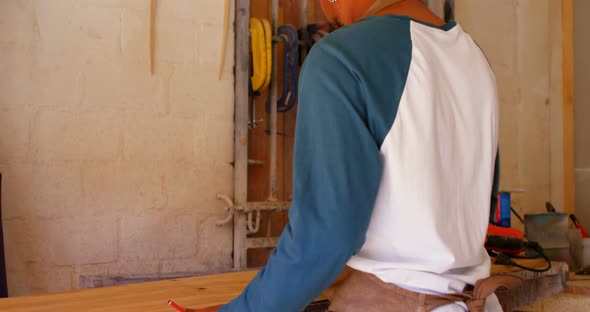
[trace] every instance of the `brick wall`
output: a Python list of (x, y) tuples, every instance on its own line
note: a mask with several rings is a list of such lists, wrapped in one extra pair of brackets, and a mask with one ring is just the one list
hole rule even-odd
[(155, 74), (150, 76), (148, 66), (148, 0), (0, 0), (0, 169), (3, 175), (3, 221), (10, 296), (78, 288), (80, 275), (93, 274), (138, 276), (159, 273), (220, 270), (231, 268), (231, 227), (216, 228), (213, 221), (224, 216), (223, 205), (215, 199), (217, 193), (232, 194), (233, 126), (233, 34), (228, 44), (223, 81), (217, 80), (223, 18), (223, 0), (157, 0)]

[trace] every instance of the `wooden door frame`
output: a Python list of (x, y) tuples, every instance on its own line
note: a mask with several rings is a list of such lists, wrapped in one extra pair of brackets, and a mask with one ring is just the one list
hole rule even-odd
[(563, 55), (562, 68), (562, 83), (563, 133), (563, 179), (564, 213), (573, 213), (575, 210), (575, 144), (574, 121), (574, 39), (573, 19), (574, 17), (573, 4), (574, 0), (562, 0), (562, 51)]

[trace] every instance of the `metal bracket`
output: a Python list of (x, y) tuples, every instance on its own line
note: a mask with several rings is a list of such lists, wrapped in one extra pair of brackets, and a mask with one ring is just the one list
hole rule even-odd
[(228, 213), (227, 217), (224, 219), (216, 222), (217, 227), (218, 226), (222, 226), (232, 221), (235, 212), (234, 208), (234, 204), (232, 199), (229, 196), (221, 194), (218, 194), (217, 197), (219, 200), (223, 200), (227, 205), (225, 209)]
[[(273, 201), (265, 202), (248, 202), (243, 205), (236, 205), (229, 196), (222, 194), (218, 194), (217, 198), (225, 202), (227, 206), (225, 209), (228, 213), (227, 217), (217, 222), (215, 225), (222, 226), (231, 222), (235, 214), (238, 213), (247, 214), (247, 219), (248, 221), (247, 226), (249, 234), (258, 232), (260, 228), (261, 216), (261, 211), (287, 211), (290, 206), (291, 202), (271, 202)], [(254, 221), (254, 211), (257, 214)]]
[(248, 215), (247, 219), (248, 221), (248, 234), (258, 233), (256, 232), (258, 232), (260, 228), (261, 216), (261, 210), (257, 210), (256, 213), (256, 220), (255, 224), (257, 225), (253, 225), (253, 220), (252, 220), (254, 212), (249, 212)]

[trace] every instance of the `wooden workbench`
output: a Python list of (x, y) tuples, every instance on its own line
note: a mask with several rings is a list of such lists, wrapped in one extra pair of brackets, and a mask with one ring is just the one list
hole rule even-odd
[[(257, 271), (232, 273), (177, 279), (101, 288), (79, 290), (61, 293), (0, 299), (0, 311), (5, 312), (79, 312), (83, 311), (92, 312), (136, 311), (147, 312), (173, 312), (167, 305), (167, 300), (172, 299), (182, 306), (194, 308), (203, 307), (226, 303), (236, 297), (255, 275)], [(549, 272), (541, 273), (530, 273), (513, 267), (501, 266), (493, 266), (491, 274), (516, 274), (526, 279), (525, 285), (510, 292), (500, 292), (499, 297), (508, 311), (515, 307), (522, 306), (552, 295), (564, 290), (567, 273), (567, 265), (560, 263), (554, 263), (553, 267)], [(522, 262), (523, 264), (536, 267), (544, 267), (543, 261), (531, 260)]]

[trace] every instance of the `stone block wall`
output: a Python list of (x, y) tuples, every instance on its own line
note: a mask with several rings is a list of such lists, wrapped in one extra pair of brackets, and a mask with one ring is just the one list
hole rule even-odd
[(223, 79), (217, 80), (223, 25), (223, 0), (175, 0), (157, 1), (155, 28), (155, 73), (151, 76), (148, 65), (148, 0), (0, 0), (0, 170), (3, 174), (2, 209), (10, 296), (72, 289), (79, 287), (79, 276), (94, 274), (136, 276), (172, 273), (217, 271), (231, 268), (231, 227), (217, 228), (213, 222), (224, 217), (223, 204), (215, 199), (217, 193), (231, 194), (233, 185), (233, 32), (229, 36)]

